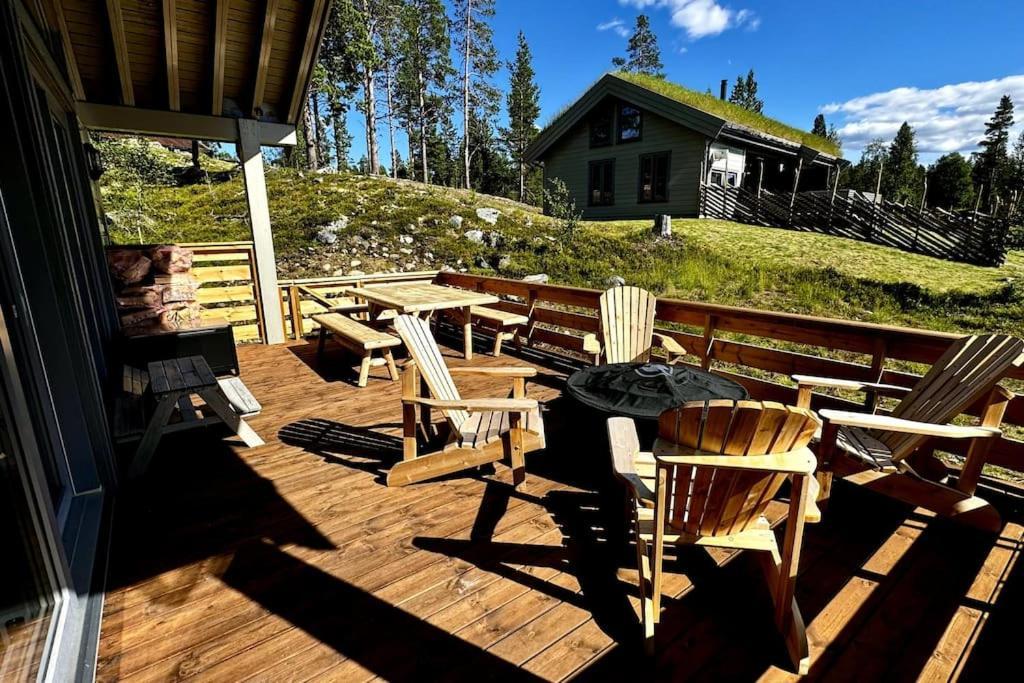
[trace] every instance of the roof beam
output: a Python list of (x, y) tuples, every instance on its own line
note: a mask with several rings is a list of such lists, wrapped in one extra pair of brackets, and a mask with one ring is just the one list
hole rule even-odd
[[(237, 142), (239, 134), (238, 119), (233, 118), (121, 106), (79, 102), (76, 106), (76, 112), (83, 125), (88, 129), (144, 135), (173, 137), (221, 142)], [(284, 147), (296, 145), (295, 125), (277, 123), (259, 122), (259, 145), (264, 146)]]
[(117, 66), (118, 74), (121, 90), (122, 103), (127, 106), (134, 106), (135, 102), (131, 77), (129, 59), (120, 0), (106, 0), (108, 19)]
[(61, 0), (52, 0), (52, 7), (61, 39), (68, 76), (75, 100), (85, 101), (86, 97), (73, 48), (62, 5)]
[(213, 65), (211, 111), (214, 116), (222, 115), (224, 78), (226, 51), (226, 39), (228, 24), (228, 18), (229, 0), (216, 0), (215, 21), (213, 44)]
[(163, 12), (165, 55), (165, 59), (167, 75), (168, 99), (168, 108), (173, 111), (180, 111), (180, 95), (178, 65), (177, 31), (176, 16), (176, 0), (163, 0)]
[(269, 64), (278, 4), (278, 0), (267, 0), (256, 68), (256, 74), (251, 105), (251, 112), (254, 118), (260, 118), (262, 113), (262, 102), (266, 83)]
[(286, 122), (295, 123), (299, 116), (312, 71), (312, 67), (315, 62), (321, 41), (321, 36), (326, 19), (328, 0), (313, 0), (306, 36), (298, 67), (295, 76), (294, 87), (290, 102)]

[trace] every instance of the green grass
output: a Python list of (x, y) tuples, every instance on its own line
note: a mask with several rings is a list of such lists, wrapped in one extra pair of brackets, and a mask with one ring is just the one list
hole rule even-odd
[[(841, 238), (710, 220), (675, 220), (673, 239), (655, 241), (648, 235), (649, 221), (585, 222), (571, 240), (554, 220), (539, 214), (535, 208), (466, 191), (346, 174), (313, 174), (272, 168), (267, 177), (271, 216), (281, 277), (323, 276), (325, 262), (347, 270), (350, 258), (358, 258), (363, 272), (383, 271), (396, 266), (395, 260), (370, 258), (353, 247), (353, 240), (373, 238), (396, 249), (399, 234), (414, 234), (419, 267), (468, 267), (471, 271), (515, 277), (544, 272), (556, 283), (602, 288), (611, 275), (620, 275), (629, 282), (677, 298), (866, 321), (954, 331), (1000, 331), (1024, 336), (1024, 254), (1012, 252), (1003, 268), (987, 268), (935, 259)], [(108, 213), (121, 219), (109, 228), (114, 242), (221, 241), (249, 239), (243, 181), (237, 175), (229, 180), (182, 187), (103, 184), (104, 205)], [(313, 239), (319, 228), (343, 215), (351, 219), (337, 246), (325, 247)], [(504, 242), (496, 247), (470, 242), (462, 234), (473, 228), (501, 233)], [(503, 212), (496, 227), (484, 224), (475, 215), (476, 207), (497, 207)], [(122, 206), (137, 201), (145, 204), (145, 221)], [(509, 260), (500, 271), (475, 265), (480, 259), (494, 266), (503, 255)], [(464, 217), (463, 227), (454, 230), (449, 221), (454, 214)]]
[(689, 106), (737, 124), (799, 144), (803, 144), (822, 152), (835, 156), (841, 156), (841, 149), (829, 140), (744, 108), (706, 93), (701, 93), (664, 79), (642, 74), (618, 71), (611, 74), (616, 77)]

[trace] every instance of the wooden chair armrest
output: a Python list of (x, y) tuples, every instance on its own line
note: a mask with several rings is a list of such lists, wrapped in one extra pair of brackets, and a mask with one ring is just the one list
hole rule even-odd
[(448, 369), (451, 375), (485, 375), (514, 378), (517, 377), (529, 378), (537, 376), (537, 372), (536, 368), (528, 367), (481, 367), (466, 366), (462, 367), (452, 367)]
[(639, 453), (639, 442), (634, 421), (628, 418), (620, 417), (608, 418), (607, 424), (608, 434), (614, 472), (617, 478), (625, 484), (634, 498), (646, 507), (653, 507), (654, 501), (654, 493), (635, 471), (634, 460)]
[(652, 334), (652, 341), (656, 342), (662, 348), (668, 353), (673, 354), (685, 355), (686, 351), (673, 337), (656, 332)]
[(583, 348), (584, 352), (592, 354), (601, 354), (601, 346), (595, 333), (586, 333), (583, 338)]
[(863, 391), (870, 391), (889, 396), (901, 397), (909, 393), (911, 389), (903, 386), (880, 383), (857, 381), (795, 374), (790, 377), (798, 383), (798, 387), (817, 387), (843, 389)]
[(404, 397), (401, 401), (405, 404), (416, 404), (442, 410), (461, 410), (472, 413), (477, 412), (495, 412), (524, 413), (539, 409), (539, 403), (532, 399), (518, 399), (502, 398), (480, 399), (443, 400), (421, 397)]
[(818, 412), (822, 419), (836, 425), (895, 432), (909, 433), (942, 438), (982, 438), (997, 437), (1001, 435), (1001, 430), (992, 427), (972, 426), (963, 426), (947, 424), (937, 424), (913, 421), (884, 415), (868, 414), (825, 409)]
[(765, 455), (742, 456), (694, 453), (692, 449), (659, 440), (655, 443), (654, 456), (658, 463), (667, 465), (713, 467), (714, 468), (741, 471), (765, 471), (786, 474), (812, 474), (816, 468), (817, 460), (813, 453), (806, 447), (792, 451)]

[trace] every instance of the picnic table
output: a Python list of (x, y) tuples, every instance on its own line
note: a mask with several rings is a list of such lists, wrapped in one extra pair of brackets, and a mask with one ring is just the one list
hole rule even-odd
[(489, 294), (433, 284), (396, 284), (379, 286), (346, 288), (345, 293), (355, 298), (365, 300), (369, 306), (370, 320), (377, 320), (382, 312), (393, 311), (399, 314), (409, 314), (429, 320), (437, 311), (446, 310), (450, 311), (455, 319), (463, 325), (464, 337), (464, 355), (467, 360), (472, 359), (472, 318), (471, 307), (497, 303), (499, 298)]
[[(155, 407), (129, 468), (129, 478), (136, 478), (144, 473), (162, 436), (171, 432), (202, 427), (222, 422), (249, 447), (261, 446), (265, 443), (246, 422), (244, 416), (259, 411), (259, 406), (246, 393), (239, 395), (233, 384), (218, 381), (203, 356), (192, 356), (148, 363), (148, 388), (155, 402)], [(202, 416), (190, 400), (193, 394), (198, 395), (214, 413), (210, 416)], [(168, 423), (175, 412), (179, 414), (179, 422)]]

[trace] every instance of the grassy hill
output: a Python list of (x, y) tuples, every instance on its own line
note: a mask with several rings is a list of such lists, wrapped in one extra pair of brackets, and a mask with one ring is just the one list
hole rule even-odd
[[(290, 277), (447, 267), (512, 277), (546, 272), (555, 283), (602, 287), (611, 276), (678, 298), (948, 330), (1024, 332), (1023, 254), (1011, 252), (1006, 266), (996, 269), (949, 262), (840, 238), (710, 220), (676, 220), (672, 239), (656, 240), (650, 236), (648, 221), (585, 222), (571, 238), (559, 223), (528, 206), (467, 191), (347, 174), (322, 174), (272, 168), (266, 178), (281, 277)], [(114, 242), (217, 241), (249, 239), (242, 179), (235, 173), (216, 181), (180, 186), (172, 182), (173, 173), (141, 173), (110, 165), (102, 189)], [(488, 225), (475, 212), (485, 207), (500, 210), (496, 225)], [(319, 242), (316, 235), (333, 222), (337, 239), (332, 245)], [(188, 163), (185, 157), (161, 158), (160, 163), (172, 166)], [(470, 229), (484, 232), (482, 243), (464, 235)]]

